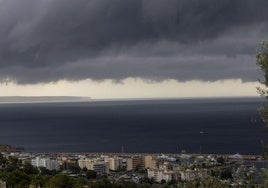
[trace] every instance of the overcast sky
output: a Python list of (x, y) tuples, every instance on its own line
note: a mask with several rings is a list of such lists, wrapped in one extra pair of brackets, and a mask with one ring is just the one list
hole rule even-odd
[[(2, 81), (0, 95), (80, 95), (93, 96), (97, 98), (109, 98), (107, 88), (112, 91), (110, 97), (175, 97), (186, 96), (195, 91), (194, 96), (249, 96), (256, 95), (255, 88), (257, 81), (261, 76), (256, 65), (255, 55), (261, 41), (268, 39), (268, 0), (262, 0), (110, 0), (0, 0), (0, 80)], [(230, 89), (230, 85), (236, 86), (237, 90)], [(224, 92), (219, 92), (218, 88), (225, 88)], [(211, 92), (206, 90), (209, 83)], [(71, 92), (75, 87), (78, 92)], [(168, 87), (164, 93), (163, 86)], [(8, 85), (2, 84), (9, 81)], [(187, 88), (181, 86), (186, 84)], [(146, 91), (150, 88), (150, 92)]]

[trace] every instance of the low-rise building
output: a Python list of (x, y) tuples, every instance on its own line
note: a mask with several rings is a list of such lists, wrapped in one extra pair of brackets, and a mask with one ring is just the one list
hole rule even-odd
[(198, 169), (190, 170), (192, 169), (188, 169), (184, 171), (182, 171), (180, 172), (181, 176), (181, 180), (184, 181), (192, 181), (192, 180), (201, 178), (201, 179), (206, 177), (208, 175), (208, 171), (205, 169)]
[(174, 172), (172, 171), (167, 171), (156, 169), (149, 169), (147, 170), (148, 178), (153, 178), (155, 181), (160, 183), (163, 179), (164, 180), (167, 182), (172, 180)]

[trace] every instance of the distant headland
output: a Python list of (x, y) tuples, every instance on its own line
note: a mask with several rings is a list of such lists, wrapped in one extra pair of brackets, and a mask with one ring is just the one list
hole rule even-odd
[(10, 145), (4, 144), (0, 144), (0, 152), (20, 152), (24, 151), (24, 148), (20, 147), (15, 147)]
[(59, 102), (86, 102), (91, 100), (91, 98), (89, 97), (84, 97), (66, 96), (3, 96), (5, 97), (0, 97), (0, 103), (45, 103), (50, 102), (54, 103)]

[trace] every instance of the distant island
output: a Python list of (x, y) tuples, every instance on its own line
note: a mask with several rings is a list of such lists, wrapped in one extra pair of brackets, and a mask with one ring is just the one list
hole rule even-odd
[(84, 102), (89, 101), (92, 99), (89, 97), (83, 97), (65, 96), (11, 96), (9, 97), (0, 97), (0, 103), (45, 103), (54, 102), (52, 103), (61, 102)]

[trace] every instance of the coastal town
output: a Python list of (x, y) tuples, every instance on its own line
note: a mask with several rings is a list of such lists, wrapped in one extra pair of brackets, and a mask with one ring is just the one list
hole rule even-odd
[[(79, 185), (72, 185), (68, 187), (98, 187), (96, 183), (104, 181), (111, 186), (126, 187), (216, 187), (241, 187), (246, 186), (267, 187), (267, 162), (262, 155), (242, 155), (238, 154), (228, 155), (204, 154), (189, 154), (184, 151), (176, 154), (152, 153), (154, 154), (144, 153), (49, 153), (32, 153), (6, 146), (5, 145), (6, 152), (3, 148), (1, 152), (0, 168), (1, 172), (0, 177), (0, 188), (15, 187), (58, 187), (49, 181), (36, 183), (32, 180), (22, 186), (15, 186), (21, 182), (13, 181), (5, 176), (3, 172), (9, 172), (20, 171), (26, 175), (38, 174), (49, 175), (52, 177), (62, 176), (71, 180), (85, 180)], [(9, 166), (10, 160), (17, 163)]]

